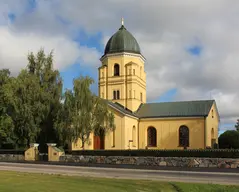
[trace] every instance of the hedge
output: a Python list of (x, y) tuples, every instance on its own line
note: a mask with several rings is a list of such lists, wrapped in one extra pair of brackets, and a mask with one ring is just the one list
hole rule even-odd
[(81, 150), (69, 152), (66, 151), (66, 155), (68, 153), (73, 155), (92, 156), (128, 156), (149, 157), (198, 157), (219, 158), (239, 158), (239, 150), (237, 149), (202, 149), (200, 150)]
[[(191, 149), (183, 150), (153, 150), (147, 149), (149, 150), (81, 150), (69, 152), (65, 150), (66, 154), (78, 155), (89, 156), (129, 156), (148, 157), (198, 157), (219, 158), (239, 158), (239, 149), (210, 149), (190, 150)], [(23, 155), (25, 151), (26, 150), (0, 149), (0, 154), (19, 154)]]
[(24, 155), (25, 150), (21, 149), (22, 150), (8, 149), (0, 149), (0, 154), (17, 154)]

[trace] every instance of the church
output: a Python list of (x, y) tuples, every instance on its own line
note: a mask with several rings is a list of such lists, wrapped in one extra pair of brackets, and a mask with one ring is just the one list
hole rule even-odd
[[(107, 100), (110, 111), (114, 113), (116, 129), (112, 132), (106, 133), (104, 137), (95, 136), (92, 132), (88, 143), (86, 143), (84, 149), (93, 150), (103, 149), (108, 150), (141, 149), (198, 149), (213, 148), (214, 144), (218, 142), (218, 129), (220, 119), (215, 100), (205, 100), (183, 101), (170, 102), (146, 103), (146, 74), (144, 66), (145, 59), (141, 52), (140, 47), (137, 41), (133, 36), (126, 28), (122, 20), (121, 28), (108, 40), (105, 49), (104, 54), (100, 59), (101, 65), (98, 69), (98, 75), (99, 79), (98, 86), (98, 93), (100, 97)], [(80, 139), (77, 143), (72, 143), (72, 150), (82, 150), (82, 145)]]

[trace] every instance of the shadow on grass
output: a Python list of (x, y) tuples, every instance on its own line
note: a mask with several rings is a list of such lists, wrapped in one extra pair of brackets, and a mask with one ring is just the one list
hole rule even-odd
[(210, 183), (206, 184), (184, 183), (175, 182), (173, 183), (169, 183), (174, 187), (175, 191), (180, 192), (238, 192), (239, 190), (239, 186), (227, 185), (212, 184)]

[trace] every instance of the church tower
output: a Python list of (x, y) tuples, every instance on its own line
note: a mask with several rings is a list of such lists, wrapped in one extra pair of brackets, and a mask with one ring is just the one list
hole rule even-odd
[(98, 89), (100, 97), (120, 104), (126, 108), (132, 111), (136, 111), (141, 103), (146, 103), (146, 74), (144, 68), (145, 59), (141, 53), (140, 48), (138, 43), (131, 33), (125, 28), (124, 23), (122, 18), (122, 24), (118, 31), (109, 39), (106, 45), (104, 53), (100, 60), (102, 64), (98, 69), (99, 73), (99, 85)]

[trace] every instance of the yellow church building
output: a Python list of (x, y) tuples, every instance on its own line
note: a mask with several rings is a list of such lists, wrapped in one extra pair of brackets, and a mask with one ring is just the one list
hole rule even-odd
[[(84, 149), (90, 149), (94, 150), (103, 149), (111, 150), (128, 149), (185, 149), (204, 149), (208, 147), (213, 147), (214, 143), (218, 143), (219, 114), (217, 108), (215, 100), (203, 100), (153, 103), (146, 103), (146, 74), (144, 66), (145, 60), (144, 56), (141, 54), (140, 47), (137, 41), (129, 31), (125, 27), (122, 20), (122, 24), (118, 31), (108, 40), (104, 53), (100, 60), (102, 64), (98, 69), (99, 75), (99, 80), (98, 91), (101, 98), (108, 100), (110, 110), (115, 114), (115, 123), (116, 127), (115, 131), (108, 133), (103, 137), (95, 136), (92, 132), (89, 142), (85, 145)], [(72, 150), (80, 150), (82, 145), (80, 141), (72, 144)]]

